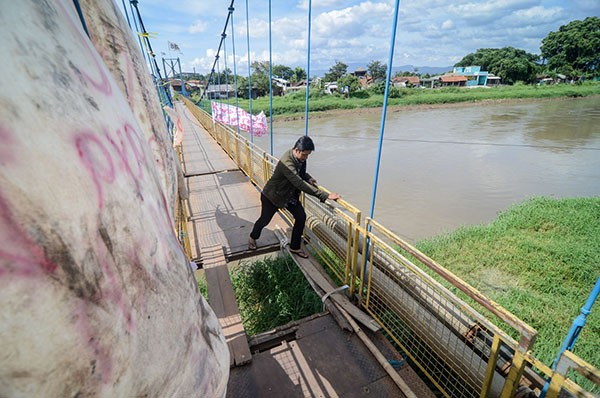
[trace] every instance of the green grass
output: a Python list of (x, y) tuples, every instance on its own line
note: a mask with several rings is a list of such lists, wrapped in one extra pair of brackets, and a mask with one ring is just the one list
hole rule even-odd
[[(462, 88), (452, 87), (437, 89), (392, 88), (390, 94), (388, 105), (404, 105), (443, 104), (489, 100), (571, 97), (581, 97), (595, 95), (600, 95), (600, 82), (587, 82), (582, 84), (564, 84), (539, 86), (533, 85), (525, 85), (503, 86), (492, 88)], [(327, 95), (311, 89), (309, 105), (309, 112), (315, 112), (326, 111), (336, 109), (348, 109), (381, 107), (383, 103), (383, 95), (370, 92), (362, 92), (361, 97), (369, 94), (365, 98), (353, 97), (347, 98), (337, 95)], [(304, 91), (273, 98), (273, 116), (299, 114), (305, 113), (305, 93)], [(252, 100), (252, 114), (258, 114), (263, 110), (268, 117), (270, 113), (270, 106), (269, 95)], [(237, 99), (241, 108), (249, 110), (249, 100)], [(235, 105), (235, 99), (231, 98), (228, 103)]]
[(208, 290), (206, 278), (204, 273), (198, 273), (196, 277), (197, 283), (198, 288), (202, 296), (208, 301)]
[(241, 264), (231, 272), (231, 278), (244, 326), (249, 335), (254, 335), (322, 311), (322, 303), (317, 294), (313, 291), (300, 270), (289, 256), (269, 258), (258, 262)]
[[(548, 198), (533, 198), (504, 212), (492, 224), (462, 228), (452, 233), (418, 243), (417, 247), (432, 258), (539, 331), (533, 354), (547, 364), (551, 364), (561, 346), (574, 318), (578, 316), (600, 273), (600, 197), (555, 200)], [(575, 353), (596, 367), (600, 367), (600, 303), (596, 303), (574, 348)], [(592, 391), (599, 392), (600, 388), (596, 386)], [(591, 384), (585, 384), (585, 388), (592, 388)]]

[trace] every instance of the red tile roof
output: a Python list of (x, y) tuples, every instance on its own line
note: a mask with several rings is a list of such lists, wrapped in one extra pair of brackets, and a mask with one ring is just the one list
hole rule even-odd
[(464, 76), (441, 76), (440, 79), (440, 81), (445, 83), (458, 82), (466, 82), (467, 80), (468, 79)]

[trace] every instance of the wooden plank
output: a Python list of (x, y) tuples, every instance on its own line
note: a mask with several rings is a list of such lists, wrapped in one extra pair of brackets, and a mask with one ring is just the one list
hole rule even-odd
[(249, 362), (252, 358), (246, 333), (243, 326), (232, 285), (222, 247), (220, 246), (214, 246), (203, 249), (202, 254), (203, 265), (205, 272), (208, 288), (209, 302), (218, 318), (226, 339), (230, 352), (230, 366), (239, 366)]
[[(376, 321), (351, 303), (345, 295), (338, 293), (334, 293), (328, 297), (342, 308), (355, 319), (373, 332), (380, 330), (380, 327)], [(318, 270), (310, 258), (305, 259), (295, 255), (291, 256), (307, 277), (314, 281), (323, 291), (328, 292), (335, 290), (337, 286), (332, 285)]]

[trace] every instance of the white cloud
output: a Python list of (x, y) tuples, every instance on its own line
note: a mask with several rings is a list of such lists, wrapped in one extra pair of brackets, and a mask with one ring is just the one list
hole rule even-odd
[(381, 24), (388, 20), (391, 24), (392, 8), (387, 4), (383, 3), (363, 2), (356, 6), (346, 8), (323, 13), (316, 17), (314, 23), (315, 31), (322, 35), (328, 35), (336, 37), (342, 36), (355, 37), (359, 36), (366, 31), (372, 26)]
[(188, 29), (188, 33), (192, 34), (196, 33), (200, 33), (206, 31), (208, 26), (209, 25), (205, 22), (201, 20), (196, 20)]
[[(311, 3), (311, 8), (313, 9), (318, 7), (319, 8), (324, 8), (341, 5), (347, 4), (349, 2), (342, 0), (313, 0)], [(302, 0), (297, 4), (297, 8), (304, 10), (308, 10), (308, 0)]]
[(454, 24), (452, 20), (446, 20), (442, 23), (441, 28), (443, 30), (449, 30), (454, 28)]
[(564, 11), (561, 7), (546, 8), (539, 6), (538, 6), (527, 9), (516, 10), (507, 20), (506, 22), (513, 24), (513, 26), (534, 25), (539, 25), (542, 23), (554, 22), (561, 19), (564, 15)]
[[(400, 5), (394, 64), (408, 64), (426, 66), (449, 66), (479, 48), (510, 46), (538, 54), (541, 41), (550, 32), (571, 21), (600, 14), (600, 2), (596, 0), (503, 0), (458, 0), (452, 3), (445, 0), (401, 0)], [(365, 65), (372, 60), (387, 62), (394, 4), (394, 0), (312, 0), (311, 69), (328, 69), (336, 59), (346, 63), (361, 63)], [(178, 43), (184, 54), (178, 54), (184, 67), (209, 68), (214, 60), (214, 49), (218, 47), (230, 0), (185, 0), (169, 3), (159, 0), (145, 0), (139, 4), (147, 30), (158, 34), (152, 43), (155, 52), (167, 51), (167, 41)], [(297, 0), (293, 2), (273, 2), (272, 40), (273, 62), (290, 66), (307, 66), (307, 0)], [(269, 39), (268, 0), (249, 1), (251, 61), (268, 61)], [(247, 58), (245, 4), (240, 1), (234, 13), (237, 72), (244, 75)], [(231, 28), (228, 26), (226, 46), (229, 68), (233, 60), (232, 55)], [(206, 51), (210, 46), (212, 53)]]

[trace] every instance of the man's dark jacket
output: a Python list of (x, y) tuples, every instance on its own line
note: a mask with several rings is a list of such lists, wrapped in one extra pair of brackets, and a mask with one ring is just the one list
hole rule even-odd
[(278, 208), (285, 208), (289, 200), (296, 195), (297, 190), (318, 197), (322, 203), (328, 198), (328, 193), (321, 190), (307, 182), (312, 178), (306, 171), (306, 162), (301, 162), (294, 157), (293, 148), (285, 152), (277, 164), (274, 172), (272, 176), (267, 182), (263, 190), (263, 194)]

